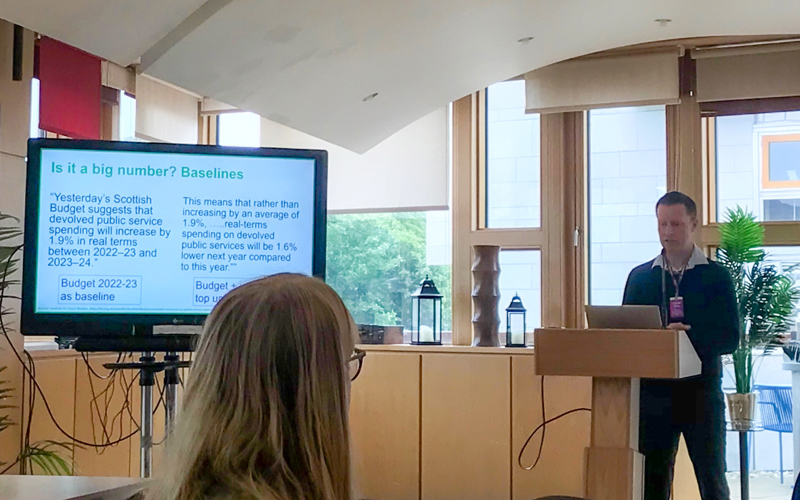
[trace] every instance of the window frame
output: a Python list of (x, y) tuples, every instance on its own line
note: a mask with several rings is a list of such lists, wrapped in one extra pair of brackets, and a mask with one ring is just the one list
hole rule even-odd
[(761, 190), (774, 190), (800, 188), (800, 179), (793, 181), (774, 181), (770, 180), (770, 146), (772, 143), (787, 142), (800, 142), (800, 134), (774, 135), (765, 134), (761, 136), (761, 173)]
[[(542, 180), (543, 176), (542, 169), (543, 161), (541, 148), (543, 133), (541, 129), (541, 113), (536, 113), (540, 118), (539, 149), (540, 153), (539, 168), (539, 226), (511, 227), (489, 227), (490, 216), (489, 197), (489, 150), (488, 146), (489, 120), (489, 109), (490, 103), (488, 86), (479, 93), (479, 103), (481, 115), (479, 119), (479, 147), (483, 145), (479, 152), (479, 175), (478, 184), (479, 188), (478, 197), (479, 206), (478, 211), (479, 216), (478, 223), (479, 229), (491, 230), (498, 229), (526, 230), (531, 229), (541, 230), (543, 219), (543, 202), (542, 193), (543, 189)], [(524, 81), (523, 77), (518, 77), (495, 83), (503, 83), (515, 81)]]
[[(591, 189), (591, 152), (589, 144), (591, 121), (590, 116), (592, 110), (586, 110), (586, 122), (585, 129), (587, 149), (585, 164), (586, 176), (586, 217), (587, 221), (586, 226), (588, 228), (586, 240), (586, 261), (585, 265), (586, 281), (586, 285), (585, 296), (587, 305), (598, 305), (592, 302), (591, 256), (592, 252), (591, 248), (592, 244), (590, 236), (591, 232), (590, 221), (591, 223), (591, 201), (590, 197)], [(667, 191), (670, 190), (669, 186), (671, 170), (670, 165), (670, 143), (669, 139), (671, 119), (670, 117), (671, 105), (632, 104), (629, 106), (620, 106), (624, 108), (643, 108), (659, 106), (663, 106), (665, 115), (664, 119), (665, 131), (664, 141), (666, 153), (665, 162), (665, 175), (667, 186)], [(655, 213), (655, 202), (653, 202), (653, 216)]]
[(453, 103), (453, 241), (459, 243), (453, 245), (453, 345), (471, 345), (473, 337), (471, 293), (473, 284), (471, 275), (472, 245), (498, 245), (503, 250), (539, 250), (541, 260), (541, 314), (542, 326), (582, 327), (584, 322), (583, 308), (586, 290), (586, 242), (584, 237), (586, 225), (586, 113), (582, 111), (542, 115), (540, 128), (541, 166), (540, 172), (541, 202), (540, 228), (486, 228), (486, 88)]
[[(716, 184), (717, 175), (716, 152), (716, 116), (706, 116), (701, 119), (702, 126), (697, 137), (692, 139), (699, 141), (702, 147), (702, 162), (700, 170), (704, 179), (703, 188), (700, 192), (684, 192), (696, 200), (702, 199), (702, 205), (707, 216), (700, 228), (695, 242), (709, 255), (713, 255), (720, 242), (719, 231), (719, 223), (717, 211)], [(800, 221), (761, 221), (760, 223), (764, 229), (764, 246), (800, 246)], [(760, 143), (763, 150), (758, 154), (762, 164), (754, 174), (762, 178), (764, 169), (763, 140), (768, 135), (762, 135)], [(748, 109), (748, 114), (770, 113), (774, 111), (765, 106), (764, 109)], [(780, 199), (780, 191), (776, 190), (769, 199)], [(685, 140), (688, 132), (680, 129), (676, 131)], [(800, 140), (800, 134), (791, 134), (799, 136), (796, 140)], [(758, 212), (764, 211), (762, 205)], [(668, 142), (670, 129), (668, 127)], [(796, 187), (800, 187), (800, 181)]]

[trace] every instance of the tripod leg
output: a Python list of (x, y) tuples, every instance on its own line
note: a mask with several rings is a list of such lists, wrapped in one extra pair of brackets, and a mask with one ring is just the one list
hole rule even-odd
[[(174, 425), (177, 414), (177, 398), (178, 372), (178, 367), (166, 367), (164, 380), (165, 384), (165, 436), (168, 436)], [(176, 363), (179, 361), (179, 357), (175, 352), (165, 354), (164, 361)]]
[[(153, 398), (154, 372), (150, 369), (143, 367), (140, 373), (141, 401), (140, 438), (140, 477), (145, 478), (150, 478), (152, 473), (153, 424)], [(151, 363), (155, 360), (149, 353), (145, 353), (140, 359), (144, 363)]]

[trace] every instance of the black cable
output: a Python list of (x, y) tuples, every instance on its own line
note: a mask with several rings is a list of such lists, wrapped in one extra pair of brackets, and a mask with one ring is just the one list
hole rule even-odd
[(162, 387), (158, 379), (158, 376), (155, 376), (154, 378), (156, 386), (156, 389), (159, 393), (159, 398), (153, 410), (154, 414), (162, 404), (165, 404), (164, 400), (165, 394), (166, 384)]
[(112, 416), (111, 425), (112, 432), (117, 422), (119, 421), (120, 429), (120, 436), (122, 436), (123, 430), (123, 420), (125, 412), (127, 411), (130, 417), (132, 426), (136, 427), (136, 432), (139, 432), (140, 428), (133, 415), (130, 409), (131, 405), (130, 394), (134, 384), (138, 378), (138, 374), (134, 376), (129, 384), (124, 374), (124, 370), (119, 370), (120, 378), (119, 384), (123, 392), (124, 399), (122, 404), (117, 413)]
[[(166, 384), (163, 386), (159, 386), (158, 382), (158, 378), (156, 376), (156, 384), (160, 387), (159, 391), (160, 391), (159, 401), (156, 406), (154, 410), (155, 411), (163, 401), (165, 405), (164, 399), (165, 397)], [(153, 446), (157, 446), (161, 445), (166, 441), (167, 437), (166, 432), (164, 436), (160, 441), (153, 443)]]
[[(29, 449), (30, 443), (30, 438), (35, 405), (35, 393), (32, 384), (30, 384), (28, 395), (28, 420), (26, 423), (26, 428), (23, 440), (23, 450)], [(31, 354), (25, 351), (26, 356), (32, 368), (32, 371), (35, 377), (35, 366)], [(26, 474), (27, 464), (23, 459), (21, 462), (21, 473)]]
[(123, 386), (126, 387), (125, 392), (125, 400), (121, 409), (118, 415), (121, 419), (122, 414), (127, 410), (129, 416), (132, 424), (136, 427), (136, 432), (140, 432), (141, 428), (132, 411), (132, 405), (130, 399), (130, 393), (135, 381), (141, 376), (141, 372), (136, 373), (128, 385), (125, 375), (125, 370), (120, 370)]
[[(185, 389), (184, 385), (185, 371), (188, 368), (182, 367), (180, 368), (179, 369), (178, 375), (178, 380), (182, 389)], [(191, 365), (192, 362), (192, 352), (189, 352), (189, 360), (188, 360)], [(183, 358), (183, 354), (181, 357)]]
[[(25, 365), (21, 357), (12, 342), (5, 326), (4, 322), (0, 319), (0, 327), (4, 336), (8, 342), (18, 360), (23, 366), (24, 370), (31, 379), (36, 390), (38, 391), (42, 398), (49, 416), (59, 432), (69, 439), (81, 445), (96, 448), (102, 448), (120, 443), (134, 436), (136, 431), (123, 438), (110, 443), (100, 444), (100, 445), (84, 441), (74, 437), (62, 428), (56, 419), (44, 394), (38, 382), (33, 378), (31, 370)], [(0, 295), (0, 302), (3, 300)]]
[[(120, 443), (134, 436), (138, 431), (132, 433), (123, 438), (111, 443), (102, 444), (100, 445), (83, 441), (72, 436), (60, 426), (53, 413), (43, 391), (34, 376), (34, 372), (23, 360), (19, 352), (11, 339), (1, 315), (0, 316), (0, 330), (10, 346), (13, 353), (22, 366), (24, 370), (31, 379), (34, 386), (41, 396), (46, 409), (52, 421), (56, 427), (63, 435), (76, 443), (89, 447), (96, 448), (102, 448)], [(9, 257), (4, 270), (3, 276), (6, 277), (13, 257), (22, 247), (22, 245), (16, 247)], [(5, 298), (5, 286), (0, 286), (0, 311), (2, 311), (2, 305)], [(32, 364), (34, 371), (36, 366)]]
[[(560, 414), (548, 420), (545, 413), (545, 377), (541, 376), (541, 402), (542, 418), (543, 422), (538, 426), (534, 430), (529, 436), (522, 447), (518, 456), (518, 466), (524, 470), (531, 470), (537, 466), (541, 458), (545, 440), (547, 424), (551, 423), (573, 413), (584, 411), (592, 412), (591, 408), (576, 408)], [(542, 430), (542, 436), (539, 447), (537, 457), (533, 464), (527, 467), (522, 464), (522, 457), (530, 442), (540, 429)]]
[[(112, 369), (107, 376), (102, 376), (97, 373), (91, 366), (89, 362), (88, 356), (85, 352), (81, 352), (81, 356), (86, 364), (89, 371), (98, 379), (105, 380), (110, 378), (116, 373), (116, 369)], [(119, 353), (116, 363), (120, 362), (123, 353)]]
[[(114, 383), (116, 377), (114, 373), (105, 389), (98, 394), (95, 390), (92, 378), (92, 369), (85, 357), (86, 362), (87, 376), (92, 397), (90, 401), (90, 422), (92, 429), (92, 437), (97, 440), (94, 416), (95, 409), (102, 431), (103, 439), (107, 442), (111, 440), (111, 434), (109, 433), (107, 424), (108, 418), (108, 410), (116, 388)], [(98, 402), (102, 395), (104, 399), (104, 412), (102, 415)], [(113, 431), (113, 420), (112, 422), (112, 433)]]

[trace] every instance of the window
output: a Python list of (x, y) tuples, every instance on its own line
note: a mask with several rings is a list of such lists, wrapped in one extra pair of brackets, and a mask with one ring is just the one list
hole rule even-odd
[[(450, 241), (447, 223), (440, 220), (449, 218), (449, 212), (406, 212), (402, 213), (342, 214), (328, 216), (326, 280), (341, 296), (357, 323), (388, 326), (401, 324), (407, 332), (411, 326), (411, 295), (427, 275), (433, 280), (443, 297), (443, 332), (452, 331), (451, 310), (451, 259), (444, 249), (449, 247)], [(452, 337), (447, 333), (443, 335), (443, 342), (449, 342)]]
[(261, 147), (261, 126), (260, 117), (254, 113), (242, 112), (226, 113), (218, 115), (218, 137), (217, 144), (221, 146)]
[[(774, 471), (777, 476), (780, 465), (779, 455), (780, 449), (777, 439), (783, 439), (783, 468), (792, 470), (792, 437), (790, 433), (780, 434), (768, 432), (750, 436), (753, 444), (751, 451), (755, 465), (751, 470), (760, 471)], [(786, 360), (781, 349), (776, 349), (769, 354), (764, 356), (757, 362), (754, 377), (755, 384), (784, 386), (788, 387), (792, 385), (792, 372), (784, 367)], [(772, 246), (764, 248), (767, 254), (766, 264), (774, 265), (779, 272), (790, 272), (795, 280), (800, 279), (800, 268), (796, 268), (800, 261), (800, 246)], [(737, 471), (739, 466), (738, 443), (738, 435), (733, 432), (727, 433), (726, 456), (729, 471)], [(735, 388), (735, 380), (731, 367), (725, 364), (722, 384), (724, 389)], [(800, 314), (796, 314), (796, 321), (789, 332), (794, 340), (798, 338), (797, 326), (800, 321)], [(734, 487), (738, 487), (738, 477), (736, 479)], [(756, 414), (756, 419), (761, 420), (760, 415)], [(759, 412), (761, 407), (757, 405)]]
[[(753, 213), (758, 220), (765, 222), (800, 222), (800, 111), (723, 116), (708, 119), (706, 140), (710, 154), (708, 165), (710, 222), (725, 221), (727, 211), (740, 207)], [(765, 239), (776, 246), (768, 246), (766, 263), (775, 265), (779, 271), (791, 273), (796, 280), (800, 279), (800, 272), (795, 266), (800, 263), (800, 233), (794, 225), (776, 225), (766, 224)], [(791, 373), (784, 368), (785, 359), (781, 350), (777, 349), (759, 360), (754, 377), (755, 384), (791, 386)], [(778, 437), (773, 433), (752, 437), (753, 470), (777, 471), (780, 467)], [(738, 471), (738, 440), (733, 433), (728, 433), (726, 458), (729, 470)], [(783, 467), (792, 469), (791, 437), (783, 434)], [(734, 387), (733, 373), (727, 366), (723, 378), (723, 388)], [(795, 309), (795, 321), (789, 333), (797, 340), (800, 315)], [(737, 477), (731, 486), (738, 489)]]
[(540, 169), (540, 114), (525, 114), (525, 80), (514, 80), (491, 85), (486, 92), (486, 228), (540, 227)]
[(666, 110), (664, 106), (639, 107), (593, 110), (589, 113), (589, 302), (595, 305), (617, 305), (621, 303), (627, 275), (632, 268), (655, 257), (661, 249), (657, 231), (655, 203), (666, 191)]
[(777, 200), (764, 200), (764, 221), (796, 221), (800, 220), (800, 199), (781, 199)]
[[(499, 283), (500, 293), (498, 308), (500, 319), (499, 335), (501, 346), (506, 344), (506, 310), (515, 294), (519, 295), (526, 310), (526, 331), (530, 334), (541, 325), (541, 254), (540, 250), (502, 250), (499, 257), (500, 269)], [(528, 336), (530, 344), (532, 341), (532, 335)]]
[(40, 82), (38, 78), (33, 78), (31, 81), (31, 97), (30, 120), (30, 127), (29, 138), (37, 138), (41, 136), (41, 132), (39, 128), (40, 98)]
[(713, 121), (713, 147), (715, 162), (715, 196), (716, 220), (724, 220), (727, 211), (738, 206), (750, 211), (761, 221), (788, 221), (797, 220), (795, 205), (800, 198), (800, 111), (754, 114), (716, 117)]
[(789, 134), (787, 135), (772, 136), (766, 135), (762, 137), (762, 184), (765, 189), (794, 188), (800, 187), (800, 134)]
[(136, 99), (124, 92), (120, 90), (119, 134), (119, 139), (122, 141), (137, 141), (136, 133)]

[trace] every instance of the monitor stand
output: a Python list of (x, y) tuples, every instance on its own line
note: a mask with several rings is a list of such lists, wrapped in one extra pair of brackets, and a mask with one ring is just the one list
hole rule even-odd
[[(111, 370), (134, 369), (140, 371), (139, 382), (141, 393), (140, 450), (140, 478), (150, 478), (152, 474), (153, 423), (153, 389), (156, 373), (164, 371), (165, 393), (165, 436), (168, 436), (174, 425), (177, 412), (177, 386), (179, 382), (178, 368), (189, 368), (191, 361), (181, 361), (178, 352), (193, 352), (197, 341), (197, 335), (187, 334), (161, 334), (156, 336), (140, 336), (100, 338), (77, 338), (74, 343), (75, 350), (81, 352), (140, 352), (141, 356), (138, 362), (122, 363), (105, 363), (104, 367)], [(163, 361), (156, 361), (154, 354), (158, 352), (165, 352)]]

